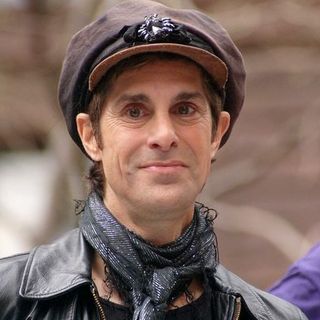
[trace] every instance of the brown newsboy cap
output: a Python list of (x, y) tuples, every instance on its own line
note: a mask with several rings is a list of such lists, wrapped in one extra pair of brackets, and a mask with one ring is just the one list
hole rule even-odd
[(81, 30), (73, 36), (68, 48), (61, 73), (59, 85), (59, 100), (66, 122), (68, 130), (72, 138), (85, 154), (81, 140), (78, 134), (75, 120), (78, 113), (86, 112), (93, 90), (109, 69), (123, 59), (137, 54), (151, 52), (170, 52), (187, 57), (203, 67), (211, 76), (223, 95), (224, 99), (224, 109), (230, 113), (231, 119), (230, 126), (222, 141), (221, 146), (226, 142), (242, 107), (245, 94), (245, 71), (242, 56), (226, 31), (221, 25), (206, 15), (196, 10), (174, 9), (153, 1), (143, 0), (123, 1), (107, 11), (104, 15)]

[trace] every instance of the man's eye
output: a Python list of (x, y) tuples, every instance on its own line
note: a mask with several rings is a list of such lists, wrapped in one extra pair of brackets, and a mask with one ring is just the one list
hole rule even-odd
[(179, 105), (177, 109), (177, 113), (183, 115), (189, 115), (193, 113), (194, 113), (195, 109), (190, 106), (186, 104), (182, 104), (184, 105)]
[(137, 107), (130, 107), (127, 111), (127, 115), (131, 118), (138, 118), (142, 116), (143, 114), (143, 110), (141, 108)]

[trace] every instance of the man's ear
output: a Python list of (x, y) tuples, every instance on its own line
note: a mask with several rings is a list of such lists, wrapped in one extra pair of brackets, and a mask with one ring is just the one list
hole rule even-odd
[(76, 121), (78, 133), (80, 137), (85, 150), (92, 160), (96, 161), (100, 161), (101, 159), (101, 150), (98, 143), (93, 130), (91, 121), (88, 114), (84, 113), (79, 113), (76, 118)]
[(216, 130), (216, 131), (212, 137), (211, 148), (211, 159), (213, 160), (219, 148), (220, 143), (223, 136), (225, 134), (229, 127), (230, 123), (230, 115), (227, 111), (222, 111), (220, 114), (218, 124)]

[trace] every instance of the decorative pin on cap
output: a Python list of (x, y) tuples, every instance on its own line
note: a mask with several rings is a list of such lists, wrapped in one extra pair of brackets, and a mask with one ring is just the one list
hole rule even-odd
[(125, 42), (133, 44), (133, 45), (149, 43), (173, 43), (188, 44), (192, 41), (187, 31), (183, 25), (174, 22), (168, 17), (163, 18), (159, 18), (158, 14), (154, 14), (150, 16), (145, 16), (144, 23), (131, 26), (126, 29), (123, 35)]
[(153, 42), (162, 41), (169, 37), (170, 34), (175, 31), (176, 27), (171, 21), (171, 19), (166, 17), (164, 18), (158, 18), (158, 14), (154, 14), (149, 17), (145, 17), (145, 21), (140, 27), (138, 30), (138, 37), (142, 40), (146, 42)]

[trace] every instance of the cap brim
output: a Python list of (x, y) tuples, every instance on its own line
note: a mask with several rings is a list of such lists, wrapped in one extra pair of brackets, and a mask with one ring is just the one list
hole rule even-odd
[(122, 60), (137, 54), (151, 52), (166, 52), (178, 54), (194, 61), (203, 67), (212, 77), (220, 88), (224, 88), (228, 77), (228, 71), (224, 62), (219, 58), (213, 54), (203, 49), (196, 47), (181, 44), (169, 43), (156, 43), (152, 44), (140, 45), (121, 50), (114, 54), (109, 56), (103, 60), (94, 68), (89, 77), (89, 91), (92, 91), (110, 68)]

